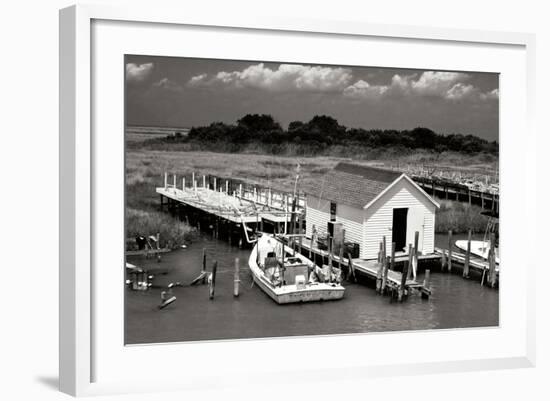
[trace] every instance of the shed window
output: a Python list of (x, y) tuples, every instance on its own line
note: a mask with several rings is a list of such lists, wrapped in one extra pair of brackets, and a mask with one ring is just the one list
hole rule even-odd
[(330, 221), (336, 221), (336, 204), (335, 202), (331, 202), (330, 205)]

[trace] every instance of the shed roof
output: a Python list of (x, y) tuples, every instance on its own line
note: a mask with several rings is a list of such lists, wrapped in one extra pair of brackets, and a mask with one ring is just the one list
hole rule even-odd
[(307, 188), (305, 193), (337, 203), (346, 204), (358, 208), (362, 208), (373, 200), (389, 186), (402, 175), (402, 173), (368, 166), (364, 166), (342, 162), (325, 175), (320, 185), (315, 188)]

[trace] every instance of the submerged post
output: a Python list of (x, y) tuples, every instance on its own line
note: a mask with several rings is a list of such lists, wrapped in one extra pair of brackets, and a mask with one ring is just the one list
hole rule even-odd
[(240, 282), (239, 273), (239, 258), (235, 258), (235, 262), (234, 281), (234, 297), (238, 297), (239, 295), (239, 286)]
[(465, 278), (469, 277), (470, 254), (471, 252), (471, 238), (472, 234), (471, 230), (468, 230), (468, 234), (467, 249), (466, 253), (465, 258), (463, 273), (463, 277)]
[(428, 298), (431, 292), (430, 285), (430, 270), (428, 269), (426, 269), (425, 274), (422, 291), (422, 298)]
[[(206, 270), (206, 257), (207, 259), (206, 252), (206, 248), (203, 248), (202, 263), (202, 272), (205, 272)], [(206, 276), (204, 276), (202, 282), (203, 280), (203, 284), (205, 284)]]
[(212, 272), (210, 276), (209, 285), (209, 298), (212, 300), (214, 298), (215, 288), (215, 283), (217, 268), (217, 261), (214, 261), (212, 269)]
[(452, 230), (449, 230), (448, 235), (448, 271), (451, 272), (452, 268)]

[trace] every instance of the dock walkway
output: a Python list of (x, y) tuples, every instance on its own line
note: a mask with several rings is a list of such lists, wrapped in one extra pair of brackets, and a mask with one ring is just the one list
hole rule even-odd
[[(428, 282), (419, 282), (414, 279), (409, 279), (405, 280), (405, 288), (401, 288), (403, 280), (402, 272), (387, 269), (386, 286), (395, 291), (406, 290), (409, 294), (413, 289), (420, 291), (423, 295), (427, 297), (432, 294)], [(381, 263), (376, 260), (369, 260), (358, 258), (352, 258), (352, 269), (372, 279), (381, 280)], [(308, 253), (318, 255), (323, 258), (323, 264), (326, 257), (327, 261), (329, 256), (329, 251), (319, 249), (310, 238), (306, 238), (301, 244), (301, 250), (306, 256)], [(349, 267), (349, 259), (345, 257), (340, 258), (339, 256), (333, 254), (331, 257), (333, 263)], [(418, 260), (439, 260), (442, 256), (435, 254), (418, 255)], [(395, 263), (403, 263), (409, 260), (409, 255), (403, 254), (395, 257)]]

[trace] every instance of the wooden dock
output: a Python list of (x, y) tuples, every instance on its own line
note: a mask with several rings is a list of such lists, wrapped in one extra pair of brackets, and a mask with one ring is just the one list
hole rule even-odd
[(285, 232), (292, 221), (297, 221), (297, 216), (302, 214), (305, 210), (305, 198), (293, 201), (289, 194), (243, 184), (237, 184), (233, 181), (204, 175), (200, 176), (193, 173), (191, 177), (178, 177), (174, 174), (170, 184), (168, 180), (168, 174), (165, 174), (164, 186), (155, 188), (160, 197), (160, 209), (163, 210), (165, 206), (174, 214), (194, 225), (199, 229), (211, 231), (215, 238), (225, 238), (231, 243), (236, 240), (240, 247), (251, 241), (249, 234), (258, 231), (267, 231), (277, 233)]
[[(428, 298), (431, 294), (431, 289), (428, 281), (419, 282), (411, 277), (404, 278), (402, 272), (389, 269), (384, 273), (384, 267), (382, 263), (377, 260), (367, 260), (354, 257), (351, 261), (353, 274), (361, 274), (367, 278), (379, 281), (384, 280), (384, 285), (388, 293), (393, 296), (401, 293), (410, 294), (416, 291), (422, 294), (423, 297)], [(309, 238), (304, 238), (298, 246), (300, 252), (307, 256), (309, 255), (311, 260), (315, 260), (315, 255), (321, 257), (324, 263), (330, 259), (333, 265), (350, 267), (350, 260), (349, 258), (333, 254), (326, 250), (319, 249), (315, 243)], [(418, 261), (438, 261), (442, 257), (438, 254), (418, 255)], [(394, 257), (394, 264), (407, 264), (410, 258), (408, 254), (401, 254)]]
[(466, 185), (435, 177), (425, 177), (413, 175), (412, 178), (421, 188), (431, 195), (442, 199), (459, 201), (471, 204), (476, 204), (480, 206), (485, 210), (489, 210), (499, 213), (499, 194), (494, 192), (485, 191), (480, 189), (473, 189)]

